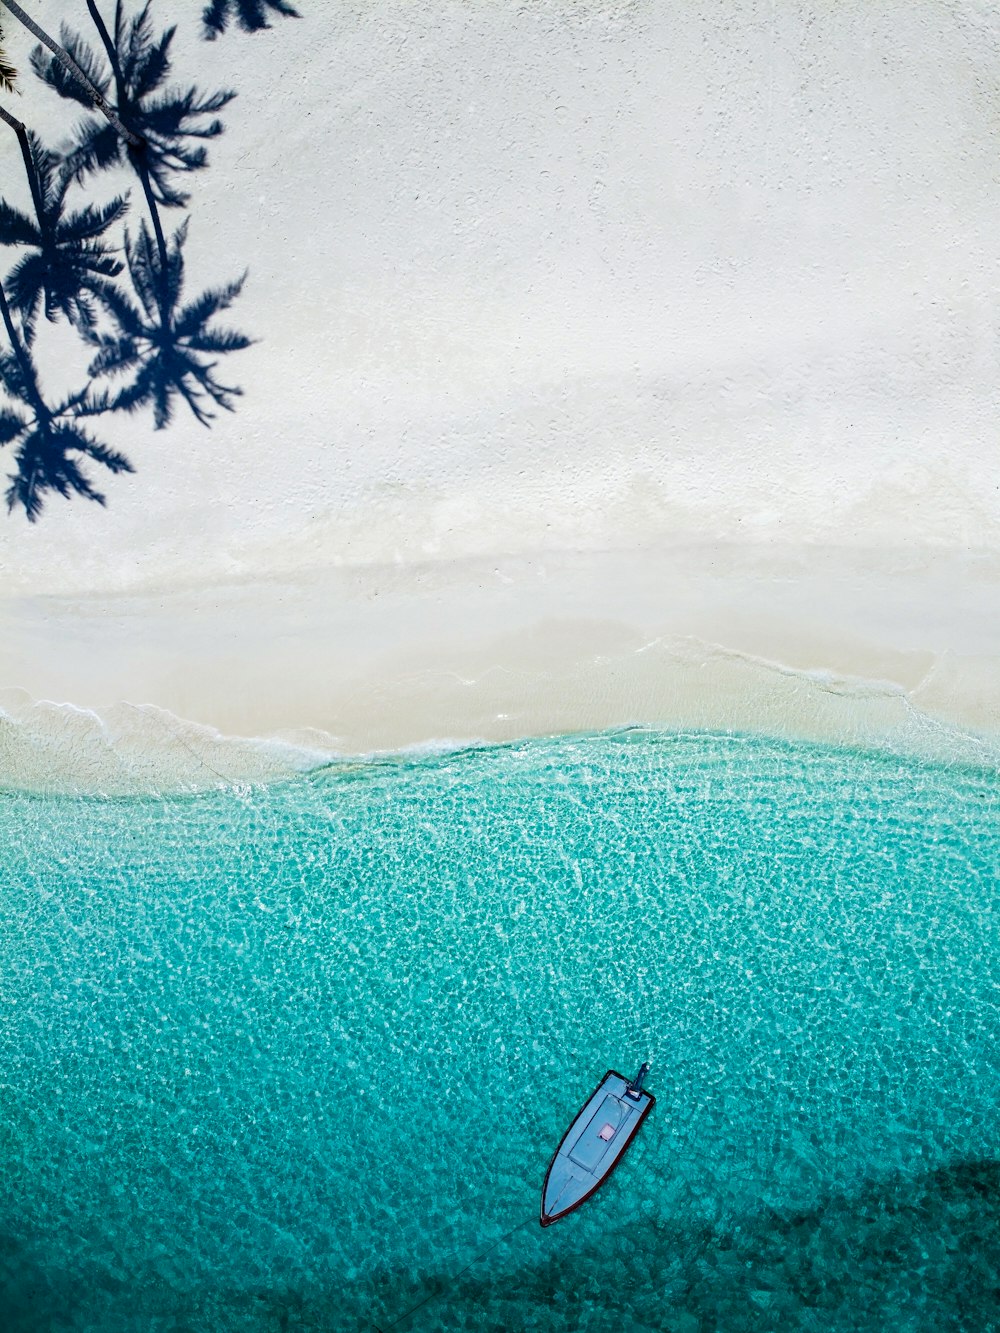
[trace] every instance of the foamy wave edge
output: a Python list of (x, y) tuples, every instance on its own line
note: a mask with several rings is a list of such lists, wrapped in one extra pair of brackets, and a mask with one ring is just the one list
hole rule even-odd
[[(503, 713), (504, 729), (486, 735), (471, 717), (469, 733), (362, 750), (321, 729), (306, 727), (263, 736), (230, 735), (151, 703), (120, 702), (102, 710), (33, 697), (21, 688), (0, 690), (0, 788), (27, 792), (118, 796), (185, 793), (270, 784), (332, 766), (442, 755), (535, 736), (594, 732), (634, 726), (666, 730), (728, 731), (883, 750), (935, 760), (1000, 769), (1000, 730), (981, 731), (941, 714), (936, 704), (943, 683), (946, 695), (954, 684), (947, 661), (939, 660), (916, 687), (821, 669), (802, 669), (694, 638), (671, 640), (656, 638), (614, 659), (599, 655), (565, 681), (567, 695), (586, 693), (624, 676), (629, 686), (596, 717), (583, 709), (579, 726), (568, 725), (564, 711), (548, 725), (535, 714), (516, 732), (517, 719)], [(642, 676), (652, 669), (657, 688), (643, 690)]]
[(431, 739), (390, 751), (377, 749), (360, 754), (343, 748), (332, 734), (311, 728), (259, 737), (228, 735), (211, 726), (186, 719), (158, 705), (121, 702), (103, 710), (33, 697), (22, 689), (0, 690), (0, 789), (55, 794), (121, 795), (170, 794), (270, 784), (341, 763), (383, 760), (391, 755), (419, 757), (451, 753), (489, 743), (482, 737)]

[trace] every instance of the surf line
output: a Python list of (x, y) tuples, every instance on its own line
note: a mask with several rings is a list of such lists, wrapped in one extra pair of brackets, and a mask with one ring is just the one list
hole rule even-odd
[(376, 1333), (387, 1333), (420, 1309), (446, 1293), (458, 1280), (463, 1274), (487, 1257), (502, 1244), (508, 1240), (517, 1232), (536, 1220), (533, 1216), (518, 1223), (492, 1243), (487, 1249), (478, 1254), (438, 1288), (407, 1309), (393, 1320), (383, 1325), (371, 1324)]
[[(224, 775), (188, 744), (186, 740), (175, 732), (162, 715), (164, 710), (158, 710), (156, 719), (176, 743), (180, 744), (195, 760), (214, 773), (226, 787), (235, 787), (241, 784)], [(135, 710), (148, 716), (148, 711), (133, 704), (127, 705)]]

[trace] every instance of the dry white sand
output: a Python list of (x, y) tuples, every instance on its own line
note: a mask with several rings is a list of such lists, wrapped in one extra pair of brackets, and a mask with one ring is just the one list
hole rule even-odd
[[(232, 321), (261, 340), (221, 369), (247, 390), (237, 412), (206, 432), (188, 419), (159, 434), (135, 417), (104, 433), (136, 463), (137, 476), (107, 480), (108, 508), (54, 499), (35, 528), (15, 514), (0, 527), (0, 781), (113, 789), (275, 775), (333, 753), (636, 723), (771, 730), (992, 759), (1000, 729), (1000, 525), (995, 138), (1000, 19), (980, 0), (882, 6), (651, 2), (634, 4), (313, 6), (268, 34), (198, 43), (195, 3), (179, 27), (177, 81), (240, 89), (207, 171), (191, 179), (190, 289), (250, 271)], [(28, 80), (16, 111), (58, 140), (68, 109)], [(65, 331), (45, 329), (47, 375), (70, 384), (83, 364)], [(3, 192), (17, 195), (19, 158), (12, 135), (0, 142)], [(225, 736), (285, 735), (288, 745), (222, 742)], [(38, 18), (58, 28), (62, 4), (38, 0)], [(9, 23), (10, 53), (26, 67), (26, 46)]]

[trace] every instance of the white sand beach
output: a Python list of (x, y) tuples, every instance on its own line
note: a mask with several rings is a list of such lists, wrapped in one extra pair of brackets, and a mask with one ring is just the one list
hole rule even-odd
[[(114, 417), (103, 436), (132, 459), (136, 475), (98, 478), (108, 506), (52, 497), (34, 526), (18, 511), (0, 521), (0, 783), (115, 791), (277, 777), (330, 756), (640, 723), (806, 735), (995, 762), (1000, 753), (1000, 501), (996, 133), (1000, 18), (981, 0), (826, 7), (791, 3), (443, 4), (318, 7), (304, 5), (265, 33), (199, 41), (196, 3), (177, 22), (175, 82), (238, 89), (205, 171), (190, 174), (190, 292), (248, 273), (245, 289), (223, 321), (258, 340), (219, 370), (244, 396), (207, 431), (184, 412), (162, 433), (143, 415)], [(14, 111), (54, 144), (72, 128), (72, 110), (28, 73), (29, 39), (7, 22), (7, 50), (26, 75)], [(64, 325), (40, 331), (40, 362), (56, 387), (77, 384), (88, 360)], [(17, 141), (0, 138), (3, 195), (25, 205)], [(32, 12), (54, 32), (65, 7), (40, 0)], [(126, 175), (94, 184), (106, 198)]]

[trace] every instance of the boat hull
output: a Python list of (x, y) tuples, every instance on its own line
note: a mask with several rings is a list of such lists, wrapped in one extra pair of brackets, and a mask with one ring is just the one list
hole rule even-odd
[(607, 1179), (621, 1160), (655, 1101), (653, 1095), (641, 1089), (636, 1096), (631, 1093), (629, 1080), (616, 1071), (609, 1070), (582, 1107), (563, 1137), (548, 1167), (542, 1192), (540, 1223), (544, 1228), (564, 1217), (590, 1199)]

